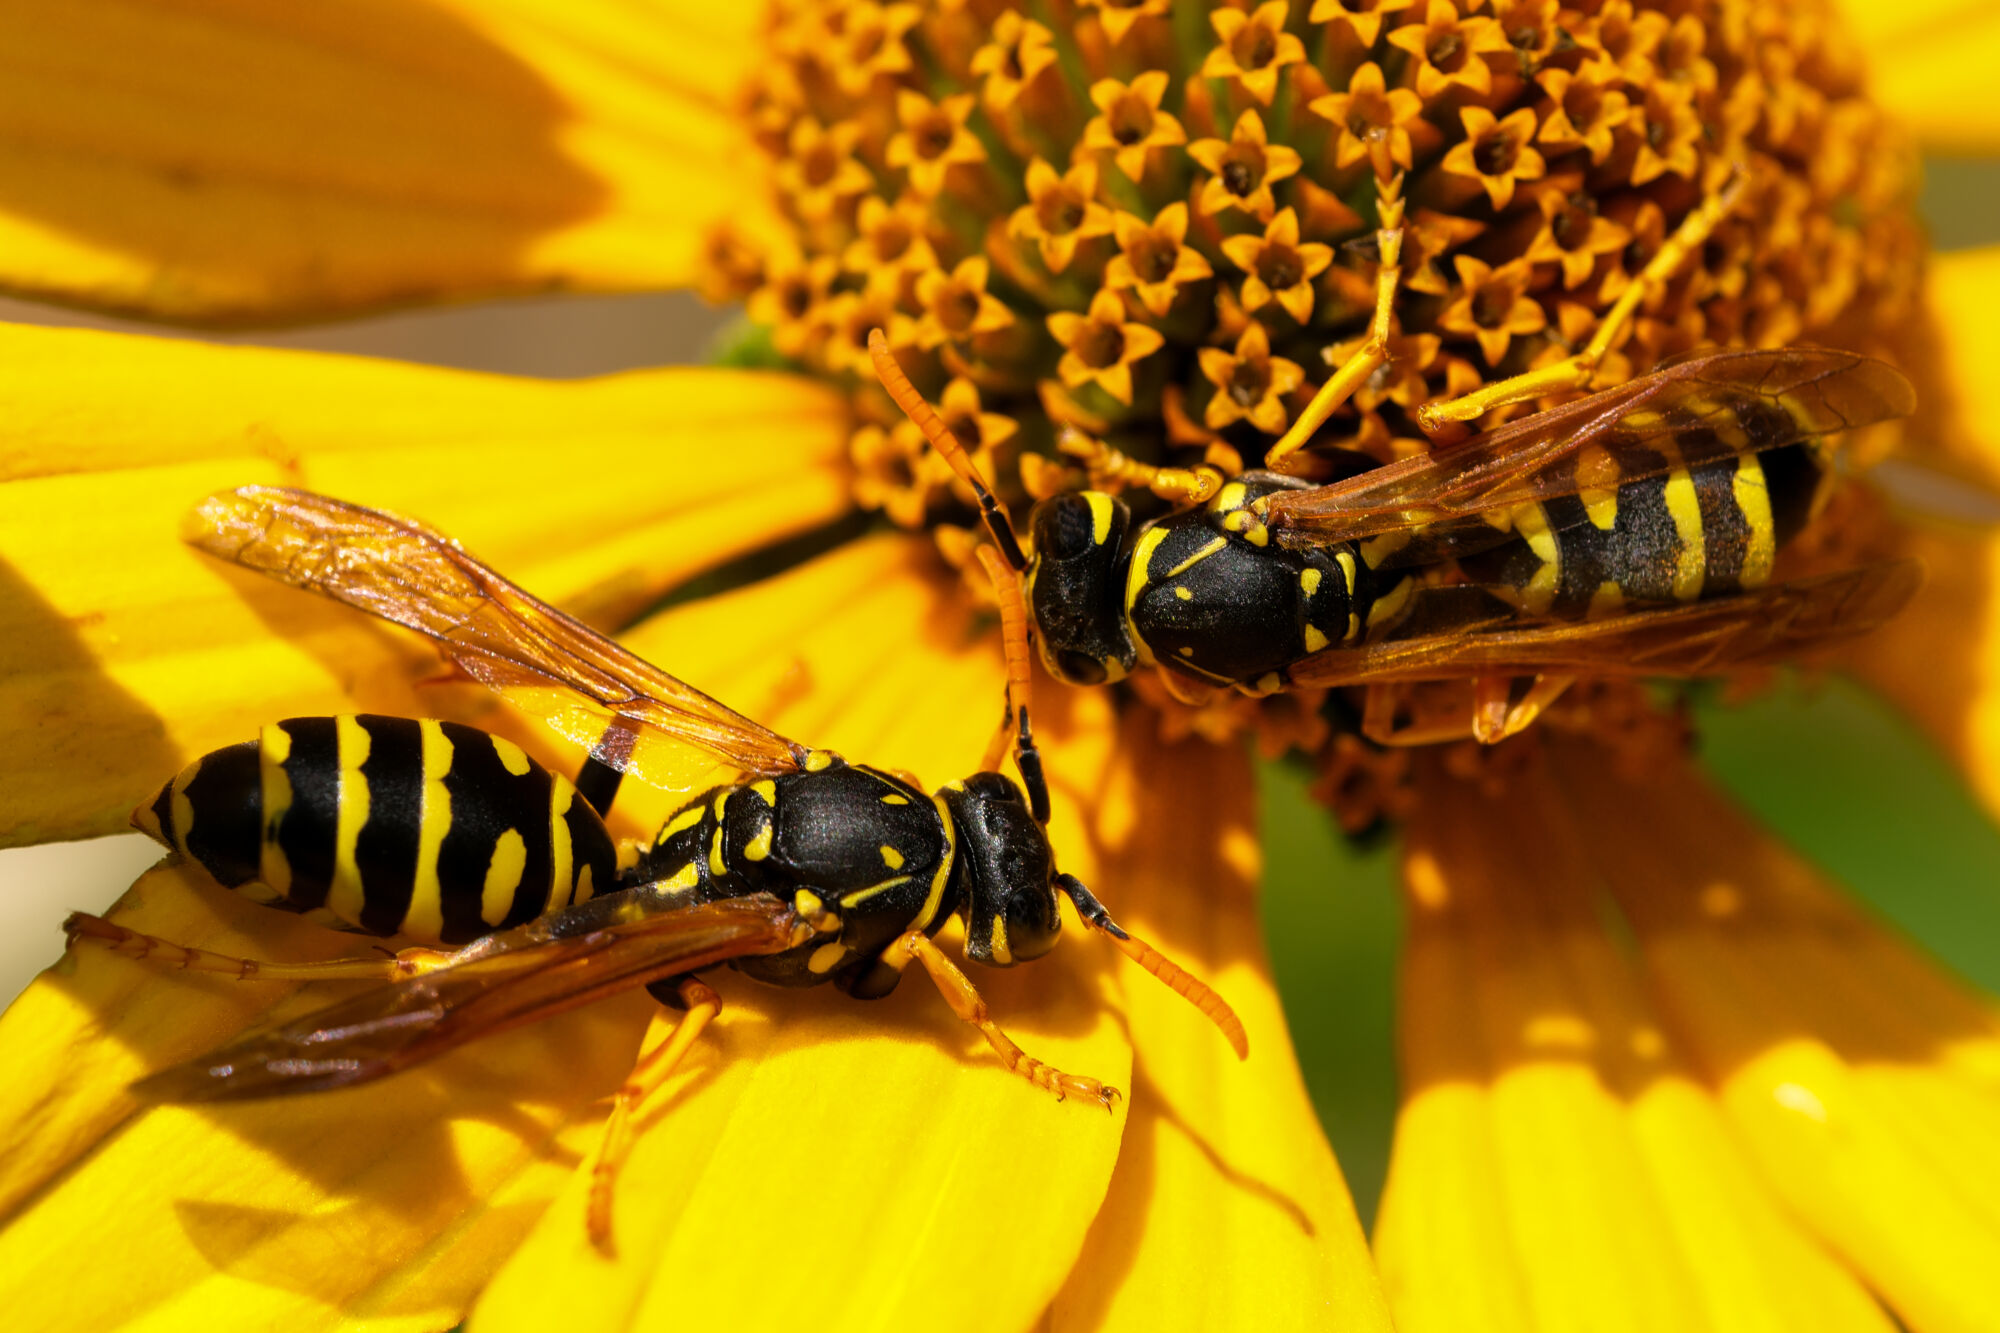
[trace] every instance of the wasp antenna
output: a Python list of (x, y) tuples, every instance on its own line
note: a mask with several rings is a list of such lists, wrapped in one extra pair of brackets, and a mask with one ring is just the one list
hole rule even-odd
[(1239, 1018), (1219, 994), (1149, 944), (1126, 933), (1111, 936), (1118, 948), (1136, 963), (1192, 1004), (1218, 1028), (1239, 1059), (1247, 1059), (1248, 1050), (1247, 1034)]
[(897, 406), (921, 429), (936, 451), (962, 480), (971, 486), (977, 498), (984, 523), (1006, 561), (1016, 571), (1026, 571), (1027, 563), (1010, 520), (966, 451), (939, 415), (914, 387), (890, 351), (881, 328), (871, 329), (867, 344), (879, 380)]
[(1028, 713), (1031, 689), (1027, 616), (1020, 573), (1007, 567), (1002, 557), (990, 547), (981, 546), (977, 554), (993, 585), (1001, 612), (1007, 681), (1003, 699), (1003, 719), (987, 757), (987, 769), (997, 770), (1001, 757), (1011, 745), (1033, 817), (1045, 826), (1050, 820), (1049, 794), (1038, 748), (1033, 739)]
[(1218, 1028), (1239, 1059), (1248, 1059), (1248, 1036), (1240, 1019), (1218, 993), (1151, 945), (1122, 929), (1089, 890), (1074, 875), (1059, 874), (1058, 885), (1073, 901), (1084, 923), (1107, 934), (1125, 955), (1194, 1006)]

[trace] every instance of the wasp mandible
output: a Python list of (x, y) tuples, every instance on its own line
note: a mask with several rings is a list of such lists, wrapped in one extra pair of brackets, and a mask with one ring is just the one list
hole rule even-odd
[[(919, 963), (957, 1015), (980, 1031), (1007, 1069), (1052, 1092), (1111, 1106), (1117, 1090), (1031, 1058), (992, 1020), (975, 986), (931, 939), (949, 919), (963, 918), (969, 959), (1001, 968), (1044, 956), (1059, 940), (1063, 897), (1084, 922), (1210, 1017), (1240, 1056), (1248, 1052), (1242, 1025), (1217, 994), (1120, 926), (1080, 879), (1058, 870), (1043, 821), (1008, 777), (986, 770), (927, 793), (907, 778), (792, 741), (725, 706), (528, 594), (436, 532), (402, 518), (304, 492), (251, 486), (209, 497), (191, 517), (187, 538), (210, 553), (429, 635), (452, 663), (591, 752), (575, 786), (507, 741), (459, 723), (374, 716), (298, 718), (264, 727), (261, 737), (196, 758), (135, 813), (134, 824), (234, 889), (256, 887), (290, 910), (326, 909), (354, 928), (417, 942), (391, 957), (282, 965), (191, 950), (81, 914), (68, 923), (71, 939), (248, 979), (378, 978), (390, 983), (146, 1078), (137, 1088), (155, 1100), (203, 1101), (315, 1091), (371, 1081), (469, 1042), (641, 984), (687, 1013), (618, 1092), (593, 1177), (591, 1235), (608, 1238), (611, 1184), (628, 1142), (632, 1114), (720, 1010), (720, 996), (693, 974), (721, 964), (782, 987), (832, 983), (862, 999), (889, 994), (910, 962)], [(618, 848), (602, 819), (624, 778), (672, 768), (671, 748), (688, 744), (720, 758), (737, 776), (684, 802), (649, 839)]]

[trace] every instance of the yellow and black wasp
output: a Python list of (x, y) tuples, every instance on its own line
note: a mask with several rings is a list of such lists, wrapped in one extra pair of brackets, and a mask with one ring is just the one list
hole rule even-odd
[[(1033, 509), (1029, 553), (965, 451), (895, 363), (879, 333), (870, 341), (879, 379), (977, 496), (997, 557), (985, 556), (1002, 594), (1010, 656), (1025, 656), (1032, 638), (1050, 675), (1072, 684), (1104, 684), (1153, 666), (1175, 696), (1195, 703), (1224, 688), (1261, 696), (1296, 686), (1368, 686), (1361, 730), (1381, 743), (1413, 743), (1466, 736), (1494, 742), (1523, 728), (1578, 675), (1692, 676), (1780, 660), (1825, 640), (1867, 631), (1902, 607), (1921, 577), (1913, 563), (1893, 563), (1776, 582), (1777, 556), (1823, 502), (1835, 462), (1822, 437), (1910, 413), (1915, 393), (1893, 366), (1851, 353), (1811, 347), (1719, 352), (1681, 361), (1612, 389), (1453, 442), (1442, 436), (1490, 408), (1584, 386), (1650, 283), (1662, 282), (1730, 205), (1733, 189), (1700, 208), (1632, 286), (1588, 348), (1564, 362), (1417, 413), (1440, 437), (1429, 452), (1322, 486), (1275, 469), (1311, 464), (1301, 451), (1318, 425), (1385, 361), (1400, 234), (1388, 226), (1376, 237), (1383, 264), (1372, 331), (1255, 471), (1147, 467), (1093, 442), (1065, 444), (1103, 478), (1142, 485), (1183, 506), (1137, 526), (1125, 501), (1104, 488), (1054, 494)], [(1414, 688), (1434, 681), (1472, 687), (1427, 697)]]
[[(230, 886), (294, 911), (324, 909), (352, 928), (416, 942), (392, 957), (287, 965), (221, 957), (143, 936), (92, 916), (71, 918), (71, 938), (202, 970), (273, 979), (383, 978), (390, 983), (148, 1077), (138, 1089), (155, 1100), (204, 1101), (316, 1091), (370, 1081), (480, 1038), (640, 985), (688, 1014), (618, 1095), (593, 1183), (592, 1235), (608, 1237), (610, 1189), (633, 1110), (719, 1010), (720, 998), (693, 974), (722, 963), (776, 986), (836, 985), (861, 999), (887, 995), (910, 962), (919, 962), (959, 1017), (978, 1028), (1008, 1069), (1053, 1092), (1111, 1105), (1117, 1090), (1030, 1058), (991, 1019), (975, 987), (931, 939), (949, 919), (963, 918), (967, 958), (1001, 968), (1044, 956), (1060, 937), (1060, 902), (1211, 1017), (1240, 1055), (1248, 1050), (1242, 1026), (1220, 997), (1117, 924), (1078, 878), (1059, 871), (1043, 825), (1011, 779), (987, 770), (928, 793), (907, 778), (798, 744), (746, 718), (529, 595), (437, 533), (397, 517), (300, 491), (251, 487), (210, 497), (191, 518), (188, 539), (216, 555), (419, 631), (435, 640), (451, 663), (591, 750), (576, 787), (506, 740), (451, 722), (372, 716), (294, 718), (192, 762), (134, 814), (135, 825)], [(682, 804), (649, 840), (618, 848), (603, 820), (623, 778), (670, 770), (689, 744), (718, 758), (735, 776)], [(1024, 772), (1039, 773), (1023, 728)]]

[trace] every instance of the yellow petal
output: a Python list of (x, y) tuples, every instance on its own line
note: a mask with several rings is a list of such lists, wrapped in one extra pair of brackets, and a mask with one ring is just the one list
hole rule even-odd
[(408, 685), (436, 661), (428, 650), (363, 618), (197, 555), (176, 539), (181, 515), (211, 490), (253, 482), (302, 485), (422, 517), (537, 592), (599, 620), (629, 613), (688, 575), (844, 512), (844, 415), (837, 399), (803, 380), (723, 370), (667, 370), (572, 382), (525, 381), (348, 358), (0, 326), (0, 715), (13, 742), (0, 760), (0, 842), (12, 844), (119, 830), (139, 796), (195, 754), (249, 737), (266, 720), (361, 707), (413, 715), (467, 706)]
[[(1937, 365), (1929, 367), (1918, 417), (1911, 423), (1907, 454), (1921, 467), (1966, 475), (1987, 492), (1915, 499), (1902, 551), (1923, 561), (1927, 580), (1907, 608), (1884, 628), (1858, 641), (1844, 659), (1860, 676), (1899, 705), (1959, 764), (1987, 809), (2000, 814), (2000, 610), (2000, 540), (1990, 515), (2000, 490), (2000, 417), (1985, 407), (1992, 368), (2000, 357), (2000, 332), (1989, 315), (2000, 299), (2000, 246), (1936, 256), (1925, 296), (1932, 314)], [(1988, 513), (1977, 525), (1955, 521), (1965, 501)]]
[[(638, 996), (479, 1046), (370, 1088), (261, 1104), (132, 1114), (126, 1080), (231, 1035), (275, 995), (282, 1017), (326, 996), (149, 969), (141, 962), (91, 952), (46, 975), (0, 1025), (0, 1051), (33, 1071), (0, 1094), (17, 1139), (0, 1174), (1, 1198), (28, 1202), (0, 1242), (18, 1286), (141, 1248), (129, 1272), (83, 1296), (55, 1286), (15, 1300), (34, 1322), (81, 1327), (213, 1320), (242, 1326), (432, 1328), (447, 1325), (595, 1145), (590, 1105), (628, 1064), (646, 999)], [(867, 1007), (830, 992), (779, 992), (724, 975), (730, 1007), (647, 1125), (618, 1193), (619, 1264), (585, 1246), (577, 1196), (566, 1195), (512, 1269), (484, 1310), (482, 1324), (559, 1308), (569, 1322), (684, 1324), (688, 1309), (727, 1308), (741, 1327), (748, 1290), (776, 1328), (826, 1321), (843, 1299), (858, 1321), (932, 1308), (936, 1292), (917, 1279), (978, 1253), (992, 1258), (994, 1278), (967, 1327), (1019, 1328), (1044, 1306), (1069, 1268), (1110, 1173), (1124, 1116), (1055, 1102), (999, 1065), (918, 978), (884, 1003)], [(795, 650), (812, 674), (777, 712), (850, 718), (832, 732), (858, 754), (952, 773), (983, 747), (987, 712), (963, 704), (999, 693), (998, 659), (922, 541), (895, 537), (858, 544), (776, 582), (654, 621), (646, 649), (709, 679), (733, 653), (780, 664)], [(979, 979), (997, 1017), (1034, 1053), (1125, 1085), (1130, 1067), (1125, 1032), (1102, 1001), (1115, 987), (1099, 954), (1073, 948), (1020, 973)], [(345, 942), (172, 872), (154, 872), (120, 913), (131, 925), (223, 951), (322, 957)], [(830, 1227), (880, 1243), (839, 1249), (839, 1283), (827, 1284), (824, 1253), (807, 1240), (787, 1265), (765, 1247), (715, 1242), (768, 1231), (776, 1221), (812, 1238)], [(916, 631), (897, 638), (875, 632), (878, 615)]]
[(25, 0), (0, 15), (0, 280), (14, 292), (174, 319), (213, 322), (269, 321), (489, 293), (678, 286), (692, 279), (705, 226), (752, 211), (733, 89), (756, 51), (761, 6), (673, 3), (636, 7), (613, 0), (357, 0), (309, 6), (216, 0), (164, 8), (101, 0)]
[(2000, 14), (1981, 0), (1917, 0), (1906, 5), (1889, 0), (1839, 0), (1867, 61), (1870, 95), (1915, 130), (1927, 148), (1986, 153), (2000, 147), (2000, 107), (1995, 106), (1984, 81), (1995, 60), (2000, 58)]
[(1926, 527), (1903, 535), (1901, 551), (1924, 562), (1927, 580), (1907, 608), (1885, 627), (1857, 642), (1844, 658), (1850, 668), (1905, 711), (1956, 762), (1987, 811), (2000, 816), (2000, 633), (2000, 538)]
[(1566, 766), (1564, 787), (1603, 873), (1636, 935), (1649, 983), (1678, 1037), (1703, 1072), (1739, 1141), (1778, 1197), (1817, 1239), (1872, 1286), (1910, 1329), (1968, 1330), (2000, 1327), (2000, 1291), (1990, 1279), (2000, 1259), (2000, 1205), (1991, 1184), (2000, 1174), (2000, 1015), (1904, 942), (1883, 929), (1681, 766), (1640, 789)]
[[(1088, 843), (1097, 852), (1089, 883), (1122, 924), (1213, 985), (1244, 1020), (1252, 1051), (1241, 1063), (1210, 1024), (1180, 997), (1125, 964), (1123, 1012), (1136, 1050), (1130, 1119), (1109, 1195), (1048, 1322), (1054, 1330), (1280, 1327), (1388, 1328), (1387, 1313), (1352, 1203), (1303, 1086), (1265, 956), (1255, 900), (1261, 861), (1255, 835), (1254, 781), (1243, 747), (1158, 741), (1156, 717), (1128, 711), (1123, 727), (1090, 738), (1095, 744), (1048, 743), (1049, 766), (1058, 783), (1097, 794)], [(1093, 706), (1103, 693), (1063, 691), (1051, 701)], [(1064, 864), (1074, 869), (1086, 860), (1070, 854)]]
[[(585, 1241), (582, 1180), (574, 1182), (478, 1304), (473, 1329), (620, 1328), (877, 1328), (939, 1317), (939, 1275), (949, 1275), (952, 1328), (1020, 1330), (1044, 1308), (1069, 1270), (1107, 1185), (1126, 1113), (1057, 1102), (1003, 1069), (914, 967), (895, 996), (868, 1006), (828, 991), (772, 991), (723, 973), (724, 1010), (692, 1063), (667, 1088), (617, 1185), (614, 1262)], [(808, 743), (837, 746), (853, 760), (908, 769), (934, 784), (972, 771), (999, 715), (1000, 654), (933, 553), (919, 538), (887, 537), (854, 544), (784, 577), (650, 621), (629, 640), (637, 650)], [(974, 976), (997, 1021), (1036, 1058), (1128, 1088), (1130, 1053), (1123, 1027), (1104, 1000), (1117, 989), (1102, 950), (1072, 941), (1026, 968)], [(1050, 715), (1048, 731), (1110, 727), (1106, 700), (1073, 719)], [(1057, 791), (1057, 826), (1079, 827), (1077, 798), (1067, 786)]]
[[(292, 1018), (337, 992), (174, 972), (100, 951), (83, 952), (44, 974), (0, 1021), (0, 1055), (10, 1072), (0, 1096), (10, 1143), (0, 1162), (0, 1292), (15, 1326), (57, 1328), (287, 1327), (421, 1330), (448, 1326), (563, 1183), (591, 1139), (592, 1102), (615, 1085), (629, 1064), (646, 1008), (641, 995), (476, 1045), (395, 1080), (320, 1096), (212, 1106), (140, 1109), (124, 1088), (132, 1078), (211, 1047), (268, 1011)], [(356, 952), (356, 943), (224, 892), (193, 872), (159, 869), (142, 878), (117, 912), (127, 925), (222, 951), (302, 960)], [(116, 1280), (103, 1280), (115, 1255)]]
[[(1404, 1099), (1375, 1243), (1399, 1329), (1708, 1328), (1888, 1329), (1893, 1327), (1859, 1284), (1803, 1234), (1758, 1182), (1751, 1159), (1730, 1137), (1725, 1117), (1644, 992), (1639, 973), (1606, 932), (1593, 825), (1568, 821), (1560, 790), (1540, 767), (1516, 775), (1504, 796), (1493, 797), (1429, 769), (1405, 859), (1410, 931), (1399, 992)], [(1656, 856), (1659, 831), (1644, 825), (1627, 831), (1637, 857)], [(1644, 812), (1648, 794), (1625, 793), (1632, 810)], [(1604, 780), (1585, 766), (1573, 786)]]
[(1931, 322), (1927, 348), (1936, 361), (1915, 367), (1921, 383), (1918, 412), (1909, 425), (1910, 443), (1924, 454), (1938, 452), (1977, 471), (1991, 486), (2000, 486), (2000, 419), (1987, 407), (1992, 368), (2000, 354), (2000, 331), (1992, 317), (1995, 302), (2000, 300), (2000, 245), (1933, 255), (1924, 291), (1924, 302)]

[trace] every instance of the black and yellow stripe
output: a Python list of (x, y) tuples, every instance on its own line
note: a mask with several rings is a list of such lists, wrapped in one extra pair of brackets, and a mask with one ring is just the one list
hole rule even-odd
[(1800, 441), (1757, 452), (1752, 443), (1773, 430), (1758, 414), (1775, 410), (1759, 405), (1740, 407), (1710, 424), (1682, 428), (1658, 450), (1658, 474), (1628, 481), (1611, 490), (1586, 490), (1519, 507), (1506, 517), (1515, 538), (1460, 561), (1467, 575), (1533, 614), (1571, 619), (1610, 614), (1629, 604), (1676, 604), (1763, 587), (1771, 580), (1777, 553), (1809, 521), (1826, 473), (1814, 445)]
[(301, 912), (322, 909), (354, 929), (431, 943), (461, 944), (611, 889), (616, 877), (616, 850), (600, 816), (566, 779), (542, 767), (508, 741), (456, 723), (366, 715), (293, 719), (267, 726), (259, 738), (194, 760), (133, 816), (136, 827), (200, 864), (229, 888), (261, 885), (277, 895), (274, 905)]

